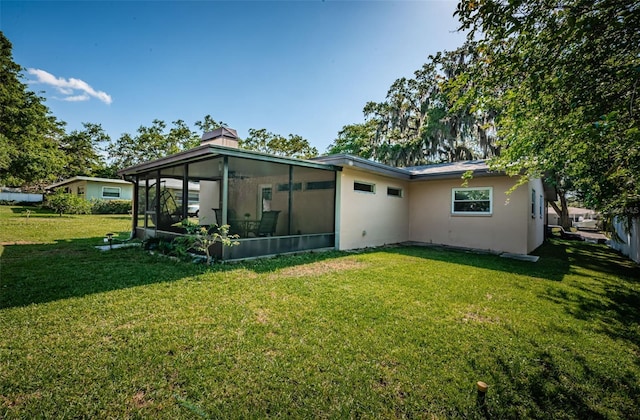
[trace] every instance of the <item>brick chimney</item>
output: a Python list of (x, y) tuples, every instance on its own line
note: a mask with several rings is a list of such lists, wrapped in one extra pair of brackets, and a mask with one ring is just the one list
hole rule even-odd
[(207, 132), (202, 135), (201, 142), (201, 146), (206, 144), (220, 146), (235, 148), (239, 148), (238, 142), (239, 138), (235, 129), (225, 127), (221, 127), (211, 131)]

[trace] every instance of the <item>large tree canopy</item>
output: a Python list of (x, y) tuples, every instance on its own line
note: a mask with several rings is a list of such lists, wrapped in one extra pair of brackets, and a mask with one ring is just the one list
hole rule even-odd
[(109, 143), (110, 138), (99, 124), (83, 123), (83, 130), (75, 130), (63, 137), (61, 141), (61, 148), (65, 155), (65, 164), (63, 177), (104, 175), (106, 171), (106, 163), (104, 157), (100, 153), (100, 145)]
[(414, 78), (399, 78), (391, 85), (383, 102), (368, 102), (364, 107), (365, 123), (345, 126), (329, 149), (331, 153), (349, 153), (395, 166), (410, 166), (434, 162), (463, 160), (477, 158), (487, 158), (499, 152), (494, 143), (493, 117), (496, 113), (489, 108), (480, 108), (459, 100), (473, 89), (470, 79), (463, 76), (478, 58), (474, 43), (470, 42), (454, 51), (441, 53), (429, 57), (428, 61), (414, 73)]
[(637, 207), (640, 200), (640, 129), (638, 125), (640, 61), (640, 4), (636, 0), (460, 0), (457, 11), (463, 29), (468, 30), (471, 37), (479, 40), (479, 58), (475, 68), (467, 74), (474, 85), (475, 107), (490, 106), (501, 111), (497, 119), (499, 142), (502, 148), (500, 156), (492, 161), (494, 167), (512, 173), (524, 173), (531, 176), (546, 174), (561, 188), (575, 188), (587, 204), (612, 214), (620, 214)]
[(62, 123), (52, 116), (49, 110), (44, 104), (44, 99), (27, 89), (26, 85), (20, 81), (22, 68), (13, 61), (11, 43), (0, 31), (0, 184), (9, 186), (40, 187), (49, 182), (55, 181), (63, 170), (65, 159), (64, 154), (60, 147), (60, 140), (64, 132)]

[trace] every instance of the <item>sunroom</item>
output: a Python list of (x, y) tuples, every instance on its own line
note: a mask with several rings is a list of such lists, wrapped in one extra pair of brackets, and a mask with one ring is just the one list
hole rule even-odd
[(211, 250), (218, 259), (231, 260), (317, 249), (334, 248), (336, 227), (335, 215), (336, 191), (336, 172), (339, 168), (329, 164), (275, 156), (239, 149), (235, 129), (221, 128), (205, 134), (199, 147), (163, 158), (127, 168), (118, 173), (134, 184), (133, 217), (133, 234), (140, 239), (162, 236), (171, 237), (186, 233), (181, 223), (186, 219), (205, 227), (229, 225), (230, 234), (238, 235), (238, 246), (224, 248), (219, 245)]

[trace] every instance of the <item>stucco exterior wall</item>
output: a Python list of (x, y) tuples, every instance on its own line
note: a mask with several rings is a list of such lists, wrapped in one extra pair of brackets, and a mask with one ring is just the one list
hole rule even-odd
[[(338, 173), (338, 197), (336, 221), (337, 233), (336, 243), (339, 249), (352, 249), (404, 242), (409, 239), (409, 205), (408, 182), (360, 171), (346, 167)], [(375, 193), (354, 191), (354, 181), (375, 184)], [(403, 193), (402, 197), (387, 196), (387, 187), (401, 188)]]
[[(113, 183), (99, 182), (87, 182), (86, 195), (86, 199), (97, 199), (110, 200), (114, 199), (119, 200), (132, 200), (132, 193), (133, 189), (132, 184)], [(120, 197), (116, 198), (102, 197), (102, 188), (107, 187), (120, 188)]]
[(491, 215), (452, 215), (452, 189), (461, 187), (461, 179), (421, 181), (410, 183), (409, 193), (411, 197), (409, 212), (409, 239), (413, 241), (500, 252), (527, 254), (529, 249), (528, 238), (529, 227), (527, 222), (529, 201), (529, 189), (522, 185), (507, 197), (506, 193), (517, 180), (504, 176), (480, 177), (470, 180), (468, 187), (493, 187), (493, 207)]
[[(77, 180), (58, 187), (60, 189), (67, 189), (71, 194), (78, 195), (78, 188), (84, 188), (84, 198), (87, 200), (107, 200), (111, 199), (126, 200), (132, 200), (133, 196), (133, 186), (129, 183), (119, 183), (97, 182), (82, 180)], [(102, 196), (102, 187), (111, 187), (120, 188), (120, 198), (110, 198)]]

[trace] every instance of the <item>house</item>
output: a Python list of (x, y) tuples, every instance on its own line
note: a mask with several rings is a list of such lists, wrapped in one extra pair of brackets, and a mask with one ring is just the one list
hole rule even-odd
[(50, 185), (45, 188), (49, 191), (54, 191), (62, 189), (65, 192), (83, 197), (87, 200), (133, 200), (133, 187), (131, 183), (121, 179), (113, 179), (82, 176), (76, 176)]
[[(239, 149), (235, 129), (221, 128), (205, 134), (199, 147), (163, 158), (124, 169), (119, 173), (134, 185), (133, 228), (136, 237), (145, 238), (161, 235), (170, 236), (184, 233), (179, 222), (189, 216), (189, 185), (198, 185), (199, 225), (229, 224), (232, 233), (240, 235), (240, 246), (215, 250), (219, 258), (236, 259), (315, 249), (353, 249), (408, 242), (444, 245), (503, 253), (527, 254), (542, 244), (544, 237), (544, 193), (541, 179), (532, 180), (506, 195), (518, 180), (490, 170), (483, 161), (477, 161), (406, 168), (396, 168), (348, 155), (335, 155), (306, 160), (281, 157)], [(462, 174), (473, 172), (473, 178), (463, 185)]]
[[(471, 161), (402, 168), (395, 168), (348, 155), (336, 155), (316, 159), (342, 168), (338, 174), (339, 195), (337, 209), (337, 249), (348, 249), (404, 242), (435, 244), (501, 253), (528, 254), (541, 245), (544, 239), (544, 214), (545, 206), (543, 186), (540, 179), (535, 179), (507, 194), (517, 180), (500, 173), (491, 172), (484, 161)], [(462, 175), (469, 172), (474, 174), (463, 187)]]
[[(570, 222), (573, 224), (581, 221), (587, 219), (595, 219), (600, 216), (593, 210), (587, 209), (585, 208), (568, 206), (567, 208)], [(553, 208), (549, 207), (547, 210), (548, 214), (548, 218), (549, 224), (554, 225), (561, 225), (560, 216), (558, 216)]]

